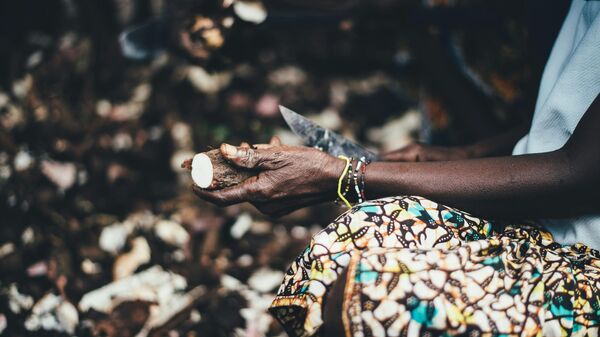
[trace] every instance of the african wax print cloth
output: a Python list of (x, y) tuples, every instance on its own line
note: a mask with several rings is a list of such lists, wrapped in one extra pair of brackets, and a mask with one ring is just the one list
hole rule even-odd
[(323, 324), (322, 311), (329, 290), (343, 272), (347, 273), (343, 303), (342, 318), (347, 336), (539, 336), (597, 336), (600, 322), (600, 253), (582, 244), (567, 246), (556, 243), (549, 232), (534, 224), (506, 224), (487, 221), (420, 197), (390, 197), (356, 205), (314, 236), (305, 251), (292, 263), (269, 310), (283, 325), (290, 336), (314, 336)]

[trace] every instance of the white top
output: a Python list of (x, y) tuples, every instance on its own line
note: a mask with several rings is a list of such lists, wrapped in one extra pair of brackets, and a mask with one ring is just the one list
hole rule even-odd
[[(543, 74), (530, 131), (516, 144), (512, 155), (547, 152), (559, 149), (566, 143), (584, 114), (600, 92), (600, 15), (600, 1), (573, 0), (570, 9), (552, 50)], [(600, 250), (600, 214), (596, 214), (567, 219), (549, 219), (539, 221), (551, 232), (558, 243), (570, 245), (579, 242)]]

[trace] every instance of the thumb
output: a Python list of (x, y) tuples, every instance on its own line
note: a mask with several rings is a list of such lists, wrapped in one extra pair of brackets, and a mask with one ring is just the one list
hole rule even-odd
[(406, 148), (402, 148), (404, 149), (401, 149), (386, 153), (381, 156), (382, 161), (404, 162), (410, 162), (415, 161), (415, 154), (414, 152)]
[(269, 165), (270, 159), (263, 150), (244, 147), (237, 147), (227, 144), (221, 144), (220, 150), (223, 156), (231, 162), (237, 166), (244, 168), (253, 169), (257, 168), (270, 169)]

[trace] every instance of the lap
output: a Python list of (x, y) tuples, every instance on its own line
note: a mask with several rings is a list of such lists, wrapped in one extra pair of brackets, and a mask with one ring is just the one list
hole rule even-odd
[[(494, 231), (491, 222), (471, 216), (467, 213), (418, 197), (395, 197), (370, 201), (356, 206), (339, 217), (314, 237), (310, 245), (292, 264), (270, 311), (283, 323), (291, 336), (308, 336), (314, 334), (323, 323), (322, 312), (326, 296), (332, 286), (339, 283), (339, 276), (350, 265), (344, 313), (348, 332), (373, 334), (374, 330), (395, 334), (396, 329), (407, 329), (410, 322), (433, 329), (438, 328), (411, 319), (423, 311), (426, 320), (431, 319), (438, 324), (445, 319), (448, 328), (457, 325), (457, 333), (469, 325), (448, 317), (448, 310), (455, 310), (463, 317), (482, 303), (491, 305), (498, 292), (490, 291), (491, 287), (499, 287), (506, 277), (519, 279), (542, 271), (526, 270), (523, 265), (540, 267), (542, 252), (535, 256), (533, 252), (552, 244), (551, 237), (536, 227), (506, 227), (510, 230)], [(470, 289), (486, 289), (487, 300), (481, 303), (469, 298)], [(422, 297), (408, 296), (412, 288), (423, 290), (442, 298), (442, 294), (449, 296), (444, 300), (431, 300), (423, 293), (417, 293)], [(429, 302), (422, 308), (418, 305), (414, 308), (415, 300)], [(449, 305), (453, 300), (464, 304), (454, 307)], [(485, 288), (468, 280), (486, 283)], [(442, 316), (426, 316), (433, 311)], [(510, 269), (515, 264), (522, 267)], [(467, 273), (474, 274), (469, 280)], [(447, 270), (453, 265), (456, 270)], [(519, 284), (526, 286), (522, 279)], [(377, 330), (380, 325), (384, 330)]]
[(454, 249), (409, 250), (405, 249), (373, 249), (356, 253), (349, 265), (344, 307), (345, 325), (348, 335), (398, 336), (403, 335), (435, 335), (446, 333), (453, 335), (511, 335), (534, 336), (597, 335), (600, 321), (599, 282), (600, 260), (597, 252), (584, 246), (564, 247), (542, 238), (534, 238), (520, 228), (509, 228), (489, 239), (470, 242)]

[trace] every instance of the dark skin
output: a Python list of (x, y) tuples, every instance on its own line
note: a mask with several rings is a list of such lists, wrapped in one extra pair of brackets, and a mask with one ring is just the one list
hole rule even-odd
[[(399, 195), (419, 195), (444, 204), (464, 210), (482, 218), (525, 219), (543, 217), (564, 217), (598, 212), (598, 201), (600, 197), (600, 151), (598, 135), (600, 131), (600, 99), (598, 96), (588, 109), (568, 141), (562, 148), (552, 152), (514, 156), (501, 156), (482, 158), (468, 158), (469, 155), (486, 155), (484, 150), (479, 154), (474, 151), (468, 153), (467, 159), (455, 157), (455, 149), (433, 148), (421, 145), (419, 158), (428, 158), (441, 161), (415, 162), (416, 156), (400, 157), (395, 159), (414, 161), (398, 162), (376, 162), (369, 165), (366, 172), (366, 191), (368, 199)], [(194, 186), (195, 193), (204, 200), (223, 206), (249, 201), (265, 214), (277, 217), (306, 206), (335, 199), (338, 179), (345, 165), (344, 161), (312, 148), (280, 145), (276, 139), (272, 145), (253, 148), (247, 146), (239, 147), (224, 144), (221, 148), (224, 156), (240, 167), (259, 169), (259, 174), (238, 185), (218, 191), (207, 191)], [(493, 139), (485, 144), (495, 151), (508, 154), (503, 148), (512, 149), (518, 138), (506, 136), (496, 138), (511, 145), (494, 147)]]
[(520, 139), (527, 133), (531, 123), (522, 123), (522, 124), (504, 133), (489, 138), (471, 145), (456, 147), (449, 147), (435, 146), (422, 143), (414, 143), (397, 150), (385, 153), (381, 157), (382, 161), (424, 162), (429, 161), (445, 161), (476, 158), (510, 155), (515, 144)]

